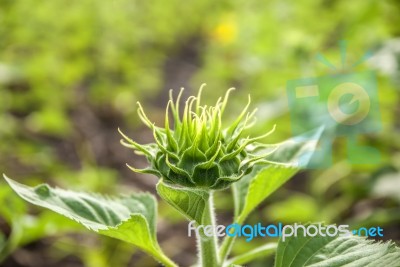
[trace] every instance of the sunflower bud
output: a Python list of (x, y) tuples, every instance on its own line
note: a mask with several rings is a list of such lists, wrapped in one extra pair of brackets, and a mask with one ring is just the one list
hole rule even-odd
[[(150, 165), (147, 169), (136, 169), (127, 165), (135, 172), (154, 174), (168, 183), (191, 188), (201, 188), (207, 190), (227, 188), (232, 183), (237, 181), (246, 174), (250, 172), (255, 164), (266, 162), (263, 158), (266, 156), (255, 154), (257, 147), (264, 146), (255, 142), (271, 133), (273, 130), (265, 135), (254, 138), (242, 138), (243, 130), (249, 127), (255, 111), (249, 113), (248, 109), (250, 102), (250, 97), (246, 106), (233, 123), (226, 128), (222, 128), (222, 116), (228, 101), (229, 94), (233, 89), (227, 91), (224, 98), (219, 98), (215, 106), (205, 106), (200, 105), (202, 86), (197, 97), (192, 96), (187, 99), (184, 107), (182, 117), (179, 116), (180, 112), (179, 104), (182, 94), (181, 90), (175, 103), (170, 90), (170, 99), (166, 108), (165, 123), (164, 128), (157, 127), (149, 120), (140, 104), (138, 110), (139, 117), (153, 132), (155, 143), (141, 145), (121, 133), (124, 138), (121, 142), (124, 146), (132, 148), (139, 154), (145, 155)], [(170, 114), (172, 112), (173, 126), (171, 129)]]

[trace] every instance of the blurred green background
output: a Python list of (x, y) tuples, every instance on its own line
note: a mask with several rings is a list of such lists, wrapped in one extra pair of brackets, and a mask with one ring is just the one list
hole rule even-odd
[[(230, 1), (194, 0), (186, 3), (178, 0), (158, 1), (115, 0), (109, 1), (77, 0), (0, 0), (0, 168), (10, 177), (30, 185), (46, 182), (64, 188), (113, 194), (144, 190), (154, 192), (155, 177), (135, 174), (125, 167), (126, 162), (141, 168), (147, 163), (119, 144), (118, 127), (138, 142), (151, 141), (149, 132), (138, 119), (135, 102), (140, 101), (156, 123), (161, 124), (170, 88), (185, 87), (184, 97), (195, 94), (202, 83), (207, 83), (204, 93), (205, 102), (214, 101), (230, 87), (237, 87), (231, 98), (227, 120), (236, 114), (246, 102), (248, 93), (252, 95), (252, 106), (259, 108), (256, 131), (262, 133), (270, 130), (273, 124), (277, 124), (277, 131), (264, 142), (277, 142), (292, 137), (285, 89), (286, 81), (330, 73), (327, 68), (315, 60), (316, 53), (323, 53), (332, 63), (340, 65), (338, 40), (348, 40), (348, 62), (354, 62), (367, 51), (372, 51), (375, 56), (359, 68), (377, 70), (379, 97), (383, 128), (380, 133), (363, 137), (362, 143), (379, 148), (383, 160), (377, 165), (349, 165), (344, 156), (344, 141), (339, 138), (335, 143), (335, 164), (327, 169), (302, 172), (269, 199), (248, 221), (268, 223), (280, 221), (284, 223), (315, 221), (331, 223), (349, 223), (352, 227), (378, 225), (384, 228), (385, 239), (400, 240), (400, 22), (400, 3), (395, 0), (378, 1), (312, 0), (290, 1)], [(51, 212), (25, 204), (0, 181), (0, 266), (11, 267), (88, 266), (92, 267), (159, 266), (150, 257), (127, 245), (86, 232), (83, 228)], [(187, 237), (187, 225), (174, 210), (161, 201), (159, 208), (159, 239), (167, 254), (184, 267), (193, 264), (196, 256), (195, 239)], [(219, 223), (230, 224), (231, 206), (230, 191), (218, 193), (217, 205)], [(239, 239), (233, 253), (241, 253), (267, 240), (258, 240), (248, 243)], [(273, 258), (253, 262), (250, 266), (266, 266)]]

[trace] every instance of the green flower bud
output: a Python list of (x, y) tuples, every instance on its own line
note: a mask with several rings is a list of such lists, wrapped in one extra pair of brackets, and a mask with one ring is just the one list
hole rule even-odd
[[(170, 99), (166, 108), (165, 123), (164, 128), (157, 127), (149, 120), (140, 104), (138, 110), (139, 117), (153, 132), (155, 143), (140, 145), (121, 133), (125, 139), (120, 141), (123, 145), (134, 149), (136, 153), (145, 155), (150, 165), (147, 169), (136, 169), (129, 166), (135, 172), (154, 174), (168, 183), (185, 187), (206, 189), (207, 190), (227, 188), (231, 184), (250, 172), (255, 164), (268, 162), (262, 158), (266, 155), (259, 155), (254, 152), (264, 145), (256, 143), (256, 141), (270, 134), (274, 129), (265, 135), (254, 138), (242, 137), (243, 130), (250, 126), (255, 110), (251, 113), (247, 112), (250, 102), (250, 97), (246, 106), (234, 122), (226, 128), (222, 128), (222, 116), (228, 101), (229, 94), (234, 89), (229, 89), (223, 99), (219, 98), (215, 106), (204, 106), (200, 105), (202, 86), (197, 97), (192, 96), (188, 98), (185, 104), (182, 117), (179, 116), (179, 104), (182, 94), (181, 90), (175, 103), (170, 90)], [(171, 130), (170, 117), (170, 110), (173, 118), (173, 127)]]

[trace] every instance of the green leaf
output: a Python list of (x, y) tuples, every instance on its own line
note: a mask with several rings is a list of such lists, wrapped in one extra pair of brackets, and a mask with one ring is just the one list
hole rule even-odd
[(264, 200), (271, 194), (277, 190), (280, 187), (296, 173), (299, 169), (292, 167), (269, 166), (256, 173), (249, 182), (245, 181), (236, 185), (238, 193), (239, 201), (240, 205), (237, 220), (242, 223), (248, 215)]
[(156, 216), (157, 206), (155, 198), (151, 195), (146, 193), (115, 198), (106, 197), (101, 195), (69, 191), (51, 187), (45, 184), (39, 185), (35, 187), (30, 187), (16, 182), (4, 176), (7, 182), (16, 193), (25, 200), (31, 203), (51, 210), (67, 217), (81, 224), (87, 228), (100, 234), (118, 239), (132, 244), (142, 249), (167, 266), (175, 266), (175, 264), (165, 256), (158, 245), (155, 232), (156, 226)]
[(10, 254), (17, 248), (47, 236), (58, 235), (68, 232), (82, 230), (82, 226), (71, 220), (67, 220), (61, 215), (48, 210), (41, 211), (34, 216), (27, 213), (28, 203), (22, 199), (8, 186), (4, 186), (3, 181), (0, 181), (0, 203), (4, 203), (0, 207), (0, 215), (11, 228), (12, 230), (6, 241), (2, 250), (0, 247), (0, 262)]
[[(195, 221), (196, 225), (215, 226), (215, 221), (213, 209), (212, 192), (172, 186), (164, 183), (161, 179), (157, 186), (157, 192), (164, 200), (176, 209), (183, 215), (191, 221)], [(216, 236), (210, 236), (206, 235), (204, 229), (197, 232), (199, 255), (202, 266), (220, 266), (218, 257), (217, 240)]]
[(298, 227), (297, 237), (286, 237), (284, 242), (280, 239), (277, 250), (275, 262), (275, 267), (337, 267), (341, 266), (356, 267), (374, 267), (378, 266), (393, 267), (398, 267), (400, 262), (400, 249), (391, 242), (383, 243), (374, 242), (363, 237), (355, 236), (324, 236), (318, 235), (314, 237), (304, 237), (304, 233), (302, 229)]
[(157, 185), (157, 192), (165, 201), (171, 205), (187, 218), (192, 221), (193, 219), (198, 224), (202, 224), (204, 220), (204, 217), (207, 212), (208, 205), (209, 193), (205, 191), (193, 189), (175, 187), (164, 183), (161, 180)]
[(280, 144), (275, 152), (271, 154), (272, 155), (266, 159), (272, 162), (276, 162), (277, 164), (272, 163), (266, 166), (260, 166), (256, 168), (249, 174), (245, 176), (239, 181), (233, 184), (233, 189), (235, 205), (235, 215), (237, 222), (242, 223), (248, 215), (264, 200), (298, 172), (302, 167), (306, 165), (311, 157), (321, 133), (322, 129), (318, 129), (310, 135), (301, 136), (290, 139)]
[[(277, 149), (265, 159), (271, 164), (255, 167), (252, 172), (246, 175), (240, 180), (232, 185), (232, 189), (235, 209), (234, 212), (235, 222), (240, 224), (244, 222), (247, 217), (257, 206), (286, 182), (298, 171), (303, 167), (307, 165), (311, 157), (322, 132), (323, 128), (319, 128), (314, 131), (305, 134), (301, 136), (295, 137), (277, 145)], [(220, 258), (225, 259), (229, 254), (235, 239), (234, 237), (226, 236), (221, 246), (220, 253)], [(272, 148), (266, 148), (265, 151), (260, 151), (259, 154), (268, 154)]]

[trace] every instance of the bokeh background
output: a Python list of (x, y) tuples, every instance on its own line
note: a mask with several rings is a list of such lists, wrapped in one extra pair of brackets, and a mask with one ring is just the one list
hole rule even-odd
[[(283, 223), (322, 221), (329, 223), (347, 223), (353, 226), (380, 226), (384, 228), (385, 239), (400, 240), (400, 3), (395, 0), (374, 1), (316, 0), (286, 1), (227, 0), (157, 1), (116, 0), (106, 1), (84, 0), (0, 0), (0, 170), (15, 180), (31, 185), (44, 182), (64, 188), (113, 194), (144, 190), (154, 192), (155, 177), (135, 174), (125, 167), (126, 162), (138, 167), (144, 167), (147, 162), (119, 144), (118, 127), (138, 142), (151, 142), (150, 133), (138, 119), (136, 102), (140, 101), (154, 122), (161, 124), (170, 89), (185, 87), (184, 96), (195, 94), (202, 83), (207, 83), (204, 93), (205, 102), (212, 103), (230, 87), (238, 88), (232, 95), (226, 119), (230, 120), (245, 104), (249, 93), (252, 97), (252, 107), (259, 107), (258, 120), (254, 133), (264, 133), (277, 123), (277, 131), (264, 142), (279, 142), (291, 137), (291, 128), (285, 88), (287, 80), (311, 77), (329, 73), (329, 69), (315, 60), (316, 53), (322, 53), (334, 64), (340, 64), (338, 40), (348, 40), (348, 61), (353, 63), (369, 50), (375, 55), (355, 70), (371, 69), (377, 72), (383, 131), (362, 137), (362, 143), (379, 148), (382, 156), (381, 162), (373, 165), (350, 165), (345, 156), (345, 141), (339, 138), (334, 145), (334, 163), (330, 168), (302, 172), (276, 193), (249, 218), (248, 222)], [(158, 266), (153, 259), (128, 245), (90, 233), (75, 223), (53, 213), (24, 203), (0, 180), (0, 266), (9, 267), (93, 267)], [(158, 237), (166, 253), (183, 266), (189, 266), (195, 262), (195, 239), (187, 237), (187, 223), (171, 208), (162, 201), (159, 205)], [(232, 203), (229, 192), (218, 192), (217, 201), (219, 223), (230, 223)], [(256, 240), (249, 243), (238, 240), (233, 253), (243, 252), (267, 240)], [(250, 266), (265, 266), (274, 262), (272, 257), (254, 262)]]

